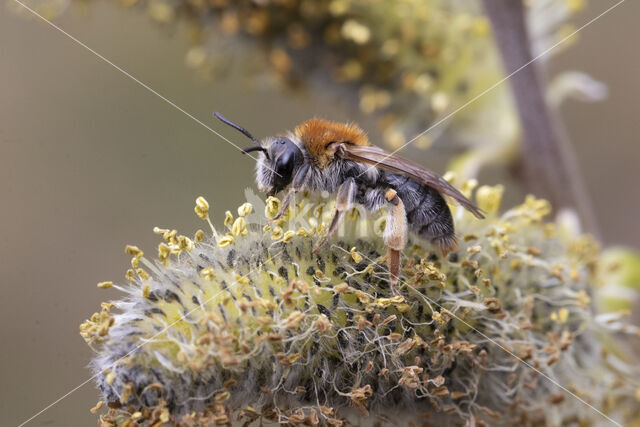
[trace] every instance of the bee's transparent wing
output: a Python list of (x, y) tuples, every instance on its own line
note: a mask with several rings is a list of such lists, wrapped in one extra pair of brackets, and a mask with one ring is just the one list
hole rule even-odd
[(369, 164), (375, 167), (388, 170), (406, 176), (433, 188), (441, 193), (454, 199), (475, 216), (480, 219), (484, 218), (484, 212), (468, 199), (458, 190), (437, 174), (414, 163), (406, 159), (389, 153), (383, 149), (376, 146), (362, 146), (346, 144), (342, 144), (336, 153), (343, 158), (354, 161)]

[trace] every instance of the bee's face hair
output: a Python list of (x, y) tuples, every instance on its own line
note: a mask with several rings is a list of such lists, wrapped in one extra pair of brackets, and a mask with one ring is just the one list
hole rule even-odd
[(260, 144), (266, 149), (259, 154), (257, 168), (256, 180), (259, 189), (269, 195), (273, 195), (283, 190), (291, 184), (294, 176), (304, 162), (304, 155), (302, 150), (293, 140), (290, 136), (268, 138)]

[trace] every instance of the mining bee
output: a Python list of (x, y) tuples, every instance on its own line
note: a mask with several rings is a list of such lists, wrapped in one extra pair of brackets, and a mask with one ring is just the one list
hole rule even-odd
[(482, 211), (458, 190), (437, 174), (401, 157), (392, 154), (370, 143), (364, 131), (356, 125), (329, 121), (315, 118), (299, 125), (292, 131), (280, 136), (266, 138), (260, 141), (255, 138), (245, 129), (217, 113), (213, 113), (219, 120), (239, 131), (252, 140), (255, 145), (243, 150), (244, 153), (259, 152), (256, 179), (258, 188), (269, 195), (288, 190), (275, 220), (286, 211), (295, 193), (301, 191), (321, 192), (326, 191), (336, 196), (336, 210), (328, 231), (314, 250), (315, 254), (337, 230), (347, 211), (356, 203), (373, 213), (386, 203), (388, 214), (382, 240), (388, 248), (387, 262), (390, 275), (390, 288), (394, 295), (399, 295), (395, 288), (400, 274), (400, 255), (407, 243), (409, 232), (422, 239), (428, 240), (442, 252), (443, 256), (457, 249), (457, 244), (451, 212), (443, 196), (451, 197), (478, 218), (484, 218)]

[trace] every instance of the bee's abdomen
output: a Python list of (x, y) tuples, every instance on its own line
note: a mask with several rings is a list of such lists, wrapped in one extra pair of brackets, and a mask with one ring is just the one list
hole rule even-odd
[(388, 182), (397, 192), (405, 207), (409, 227), (411, 231), (419, 237), (428, 240), (444, 250), (455, 246), (455, 236), (453, 220), (450, 210), (443, 196), (436, 190), (401, 175), (389, 174), (387, 178)]

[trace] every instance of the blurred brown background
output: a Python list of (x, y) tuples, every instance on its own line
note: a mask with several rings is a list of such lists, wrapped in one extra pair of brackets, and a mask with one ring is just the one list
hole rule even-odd
[[(252, 185), (253, 162), (237, 150), (41, 21), (20, 17), (3, 6), (0, 10), (0, 205), (0, 264), (1, 268), (0, 331), (1, 425), (17, 425), (89, 378), (87, 365), (92, 353), (78, 334), (78, 324), (98, 308), (100, 301), (117, 296), (116, 292), (96, 290), (95, 283), (105, 280), (121, 281), (129, 261), (123, 250), (125, 243), (137, 244), (149, 253), (156, 252), (153, 225), (175, 227), (188, 234), (201, 225), (191, 209), (198, 194), (207, 197), (218, 217), (243, 202), (243, 189)], [(583, 70), (609, 85), (609, 99), (596, 105), (567, 101), (562, 112), (590, 189), (606, 243), (640, 247), (638, 170), (640, 121), (637, 117), (640, 106), (640, 58), (638, 54), (640, 3), (630, 0), (580, 33), (580, 42), (553, 60), (551, 70)], [(185, 39), (151, 24), (145, 13), (124, 11), (113, 4), (98, 2), (83, 13), (74, 7), (55, 23), (243, 147), (246, 142), (211, 119), (214, 108), (249, 126), (257, 136), (275, 133), (313, 115), (356, 120), (367, 126), (367, 119), (350, 112), (348, 104), (326, 94), (291, 95), (277, 91), (246, 91), (238, 78), (211, 83), (203, 81), (184, 65)], [(97, 422), (88, 410), (99, 398), (93, 384), (87, 384), (32, 421), (32, 425), (87, 426)], [(607, 8), (611, 2), (595, 1), (574, 22), (580, 25)], [(440, 171), (445, 167), (429, 164)]]

